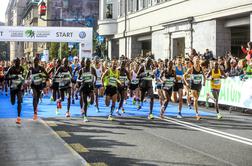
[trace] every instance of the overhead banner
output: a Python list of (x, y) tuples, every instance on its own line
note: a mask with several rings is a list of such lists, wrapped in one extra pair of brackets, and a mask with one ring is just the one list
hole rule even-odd
[[(250, 79), (243, 81), (240, 80), (240, 77), (232, 77), (234, 78), (229, 77), (226, 79), (222, 79), (221, 82), (221, 89), (219, 97), (219, 103), (222, 104), (227, 105), (244, 108), (252, 109), (252, 79)], [(202, 87), (202, 88), (199, 99), (201, 101), (206, 101), (206, 97), (207, 93), (210, 93), (211, 95), (210, 85), (210, 81), (207, 81), (205, 87)], [(211, 100), (208, 101), (211, 102)]]
[(74, 27), (27, 27), (19, 26), (21, 27), (5, 26), (0, 26), (0, 41), (9, 41), (16, 42), (14, 41), (33, 42), (68, 42), (83, 43), (85, 47), (80, 49), (80, 53), (82, 53), (81, 49), (85, 51), (85, 55), (80, 55), (80, 57), (88, 56), (92, 56), (93, 40), (93, 30), (92, 28)]

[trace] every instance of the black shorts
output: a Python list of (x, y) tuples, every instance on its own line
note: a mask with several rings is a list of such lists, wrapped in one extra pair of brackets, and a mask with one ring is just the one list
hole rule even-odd
[(117, 87), (109, 86), (107, 86), (105, 90), (105, 95), (112, 97), (113, 96), (116, 94), (117, 94)]
[(119, 86), (118, 89), (119, 94), (120, 93), (128, 89), (128, 87), (126, 86)]
[[(173, 91), (173, 88), (169, 88), (171, 89), (163, 89), (163, 94), (169, 93), (168, 94), (169, 99), (170, 99)], [(164, 96), (166, 97), (165, 94)]]
[(183, 89), (183, 84), (181, 83), (175, 83), (173, 89), (174, 92), (178, 92), (180, 90), (178, 89)]
[(57, 82), (52, 82), (52, 84), (50, 88), (54, 90), (58, 90), (59, 88), (59, 83)]
[(95, 85), (95, 88), (98, 89), (102, 88), (104, 86), (100, 85)]
[(201, 84), (197, 85), (199, 84), (191, 84), (191, 90), (194, 90), (199, 92), (200, 93), (202, 86)]
[(162, 84), (156, 84), (155, 87), (157, 89), (162, 89)]
[(154, 98), (154, 94), (153, 87), (143, 88), (140, 87), (141, 94), (142, 93), (146, 94), (145, 93), (147, 92), (146, 97)]
[(46, 83), (41, 83), (43, 84), (37, 85), (31, 84), (31, 88), (33, 89), (42, 90), (46, 87)]
[(71, 89), (71, 83), (69, 83), (63, 86), (59, 86), (59, 90), (64, 90), (62, 91), (66, 90)]
[(129, 89), (134, 91), (135, 90), (140, 86), (137, 84), (130, 84)]
[(12, 103), (14, 106), (15, 102), (16, 96), (20, 95), (22, 98), (22, 93), (23, 93), (21, 89), (14, 89), (16, 90), (11, 89), (10, 92), (11, 105)]
[(85, 94), (91, 94), (89, 93), (93, 92), (94, 88), (94, 85), (92, 84), (83, 84), (82, 86), (81, 84), (80, 91)]

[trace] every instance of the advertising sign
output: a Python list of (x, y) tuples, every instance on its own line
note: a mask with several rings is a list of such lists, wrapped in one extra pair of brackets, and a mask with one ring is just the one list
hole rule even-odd
[[(222, 79), (221, 82), (221, 89), (219, 97), (219, 103), (221, 104), (239, 107), (244, 108), (252, 109), (252, 79), (250, 79), (243, 81), (240, 80), (240, 77), (232, 77), (234, 78), (229, 77), (226, 79)], [(210, 85), (210, 81), (206, 81), (206, 86), (202, 88), (199, 99), (201, 101), (206, 101), (206, 97), (207, 93), (210, 93), (211, 95)]]
[(81, 43), (86, 46), (84, 47), (80, 47), (80, 56), (83, 57), (92, 57), (93, 37), (93, 29), (91, 28), (75, 27), (26, 27), (0, 26), (0, 41), (9, 41), (38, 42), (68, 42)]
[(49, 50), (44, 50), (42, 55), (41, 56), (41, 61), (48, 62), (49, 62)]

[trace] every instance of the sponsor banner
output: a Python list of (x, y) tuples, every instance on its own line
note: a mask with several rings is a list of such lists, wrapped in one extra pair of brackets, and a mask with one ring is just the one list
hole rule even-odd
[(4, 26), (0, 26), (0, 41), (13, 41), (13, 42), (17, 41), (32, 42), (67, 42), (82, 43), (80, 44), (79, 55), (81, 57), (92, 57), (93, 39), (93, 30), (92, 28), (74, 27), (22, 27)]
[[(240, 80), (240, 77), (232, 77), (234, 78), (229, 77), (226, 79), (222, 79), (221, 82), (221, 89), (219, 97), (219, 103), (221, 104), (239, 107), (245, 108), (252, 109), (252, 79), (250, 79), (243, 81)], [(202, 87), (199, 100), (202, 101), (206, 101), (206, 97), (207, 93), (211, 93), (210, 85), (210, 81), (207, 81), (205, 87)], [(211, 100), (208, 101), (211, 102)]]
[(49, 62), (49, 50), (44, 50), (42, 55), (41, 56), (41, 61), (48, 62)]
[[(250, 79), (243, 81), (240, 80), (240, 77), (229, 77), (226, 79), (222, 79), (221, 82), (221, 88), (219, 98), (219, 104), (227, 105), (232, 106), (244, 108), (252, 109), (252, 79)], [(211, 94), (210, 83), (209, 79), (208, 81), (207, 79), (206, 84), (204, 87), (202, 87), (199, 99), (199, 101), (206, 101), (206, 99), (207, 93)], [(153, 88), (156, 95), (157, 93), (157, 89), (155, 92), (155, 81), (153, 81)], [(213, 102), (210, 98), (209, 101), (210, 103), (214, 103)], [(182, 98), (186, 99), (186, 95)]]
[(0, 41), (20, 41), (41, 42), (82, 42), (86, 43), (88, 42), (92, 42), (93, 31), (92, 28), (85, 28), (79, 27), (81, 28), (73, 27), (24, 27), (4, 26), (0, 26)]

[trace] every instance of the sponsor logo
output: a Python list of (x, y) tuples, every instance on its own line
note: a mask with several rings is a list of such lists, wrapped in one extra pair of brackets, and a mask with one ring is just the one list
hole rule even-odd
[(73, 37), (73, 32), (56, 32), (56, 37), (70, 38)]
[(79, 36), (82, 40), (83, 39), (86, 37), (86, 33), (83, 31), (82, 30), (79, 34)]
[(35, 31), (31, 30), (26, 30), (25, 33), (26, 37), (31, 38), (35, 38)]

